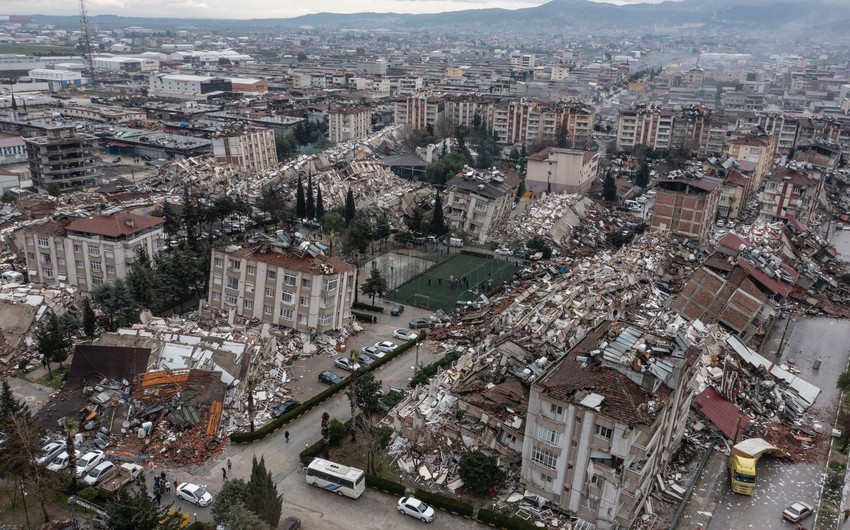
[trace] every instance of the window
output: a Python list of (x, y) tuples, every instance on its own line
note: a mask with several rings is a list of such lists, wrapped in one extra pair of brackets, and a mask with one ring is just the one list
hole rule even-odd
[(64, 266), (65, 264), (66, 263), (64, 258), (60, 257), (58, 258), (57, 259), (57, 264), (60, 266)]
[(305, 297), (300, 297), (300, 305), (305, 307), (309, 306), (309, 298)]
[(94, 272), (101, 272), (102, 270), (102, 266), (101, 262), (95, 261), (91, 261), (90, 264), (90, 269)]
[(561, 405), (557, 405), (553, 403), (550, 403), (550, 411), (551, 415), (559, 416), (563, 414), (563, 408)]
[(233, 260), (229, 260), (229, 266), (234, 269), (236, 270), (240, 270), (241, 268), (241, 262), (239, 261)]
[(221, 299), (221, 293), (215, 292), (213, 293), (212, 294), (212, 300), (215, 301), (220, 301)]
[(292, 309), (285, 308), (281, 308), (280, 311), (280, 315), (281, 319), (289, 321), (293, 320), (294, 313)]
[(95, 286), (99, 286), (103, 285), (104, 281), (102, 277), (92, 277), (92, 285)]
[(591, 476), (590, 483), (590, 484), (595, 487), (597, 488), (601, 488), (604, 481), (604, 480), (601, 475), (595, 474)]
[[(112, 259), (114, 256), (112, 251), (110, 250), (104, 250), (104, 256), (107, 258)], [(134, 256), (137, 250), (135, 247), (133, 250), (133, 251)]]
[(541, 425), (535, 425), (535, 432), (534, 436), (535, 438), (548, 444), (558, 446), (560, 441), (561, 434), (545, 427)]
[(61, 242), (56, 242), (56, 249), (59, 250), (64, 250), (64, 244)]
[(38, 246), (42, 246), (44, 247), (48, 246), (49, 242), (48, 238), (43, 236), (38, 236), (37, 240), (38, 244)]
[(306, 325), (308, 320), (306, 315), (299, 315), (298, 322), (300, 324)]
[(256, 266), (254, 266), (248, 265), (246, 271), (248, 275), (256, 275)]
[(82, 251), (82, 246), (79, 244), (73, 244), (73, 249), (75, 253), (81, 253)]
[(45, 278), (53, 278), (54, 274), (52, 268), (42, 268), (42, 273)]
[(40, 262), (43, 263), (51, 263), (51, 255), (48, 253), (40, 253)]
[(245, 300), (244, 303), (245, 310), (246, 309), (253, 309), (253, 301), (249, 300)]
[(80, 269), (81, 268), (85, 268), (85, 266), (84, 261), (80, 260), (75, 260), (75, 264), (76, 268)]
[(333, 320), (333, 316), (331, 315), (320, 315), (319, 318), (319, 325), (324, 326), (330, 325), (331, 324)]
[(554, 479), (550, 476), (546, 474), (541, 473), (541, 478), (542, 482), (547, 483), (551, 483), (553, 480)]
[(283, 283), (286, 285), (291, 286), (295, 286), (297, 281), (297, 277), (295, 275), (287, 274), (289, 273), (284, 273)]
[(222, 267), (224, 262), (222, 258), (215, 258), (214, 263), (215, 267), (219, 268)]
[(28, 252), (27, 254), (27, 258), (31, 261), (35, 261), (36, 257), (36, 254), (33, 252)]
[(268, 297), (274, 297), (274, 289), (270, 288), (266, 288), (265, 291), (265, 296)]
[(339, 281), (338, 279), (334, 279), (332, 280), (327, 280), (324, 285), (324, 290), (328, 291), (335, 290), (338, 286)]
[(94, 256), (100, 256), (100, 247), (93, 245), (90, 244), (86, 247), (88, 247), (88, 251), (89, 255)]
[(312, 281), (309, 279), (302, 279), (302, 287), (308, 289), (310, 289), (312, 285)]
[(28, 245), (32, 245), (34, 240), (33, 239), (31, 236), (27, 236), (25, 239), (26, 244)]
[(106, 272), (110, 274), (114, 274), (116, 273), (116, 269), (115, 266), (111, 265), (107, 265), (106, 268)]
[(229, 277), (229, 275), (226, 279), (226, 287), (232, 289), (238, 289), (239, 287), (239, 279), (234, 277)]
[(232, 305), (236, 305), (238, 301), (238, 299), (236, 295), (230, 294), (226, 294), (225, 296), (225, 300), (227, 304)]
[(276, 279), (276, 272), (274, 271), (267, 271), (267, 278), (270, 279)]
[(273, 313), (273, 307), (269, 305), (264, 305), (263, 308), (263, 313), (266, 315), (272, 315)]
[(294, 297), (293, 293), (287, 292), (283, 291), (285, 292), (282, 292), (281, 301), (285, 303), (291, 304), (294, 303)]
[(551, 469), (555, 469), (557, 465), (557, 456), (547, 451), (540, 449), (536, 447), (532, 447), (532, 455), (531, 457), (532, 461), (538, 464)]
[(595, 427), (595, 435), (607, 439), (611, 439), (612, 433), (612, 429), (597, 424)]
[(487, 204), (476, 200), (474, 205), (474, 209), (480, 211), (486, 211), (487, 209)]

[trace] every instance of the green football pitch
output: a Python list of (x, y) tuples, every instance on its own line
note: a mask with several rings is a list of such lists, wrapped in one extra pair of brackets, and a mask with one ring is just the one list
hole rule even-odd
[(497, 290), (510, 279), (518, 267), (512, 262), (499, 259), (489, 259), (470, 255), (460, 254), (429, 269), (409, 280), (387, 294), (387, 298), (404, 304), (436, 310), (437, 309), (449, 310), (457, 306), (457, 301), (466, 301), (477, 300), (482, 292), (489, 295)]

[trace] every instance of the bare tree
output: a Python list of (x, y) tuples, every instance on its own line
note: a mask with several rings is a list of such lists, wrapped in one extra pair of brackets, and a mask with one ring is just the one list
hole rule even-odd
[(325, 459), (329, 459), (330, 428), (330, 415), (326, 410), (322, 415), (321, 426), (321, 430), (323, 446), (323, 454)]
[[(349, 396), (350, 404), (351, 420), (349, 428), (351, 437), (351, 442), (355, 442), (356, 440), (355, 416), (357, 403), (357, 396), (356, 387), (358, 371), (357, 369), (351, 371), (351, 374), (349, 384)], [(350, 358), (354, 363), (357, 367), (358, 352), (352, 350)]]

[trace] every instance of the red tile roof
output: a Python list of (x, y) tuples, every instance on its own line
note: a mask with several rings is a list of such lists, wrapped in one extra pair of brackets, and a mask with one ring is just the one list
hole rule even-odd
[[(787, 297), (789, 293), (793, 290), (793, 285), (788, 283), (783, 282), (770, 277), (762, 271), (744, 259), (738, 259), (738, 265), (747, 270), (751, 277), (770, 291), (783, 297)], [(783, 264), (782, 267), (792, 275), (792, 279), (796, 280), (797, 272)]]
[(708, 386), (696, 399), (696, 404), (702, 414), (716, 426), (717, 426), (726, 437), (732, 440), (733, 444), (742, 438), (746, 426), (750, 420), (748, 416), (742, 413), (740, 409), (733, 403), (717, 392), (714, 387)]
[(303, 258), (294, 252), (262, 251), (263, 245), (248, 245), (229, 253), (223, 248), (218, 249), (227, 255), (239, 258), (245, 258), (295, 271), (316, 275), (324, 274), (317, 264), (327, 264), (333, 266), (333, 274), (343, 273), (355, 269), (354, 265), (335, 258), (324, 256), (313, 257), (306, 253)]
[(745, 239), (734, 233), (730, 232), (718, 241), (718, 244), (727, 248), (729, 248), (737, 252), (740, 249), (741, 245), (745, 245), (747, 247), (751, 247), (753, 246), (750, 242)]
[(129, 236), (143, 231), (152, 227), (164, 224), (164, 218), (138, 215), (124, 212), (120, 212), (109, 216), (95, 216), (74, 220), (66, 226), (66, 230), (100, 235), (110, 237)]

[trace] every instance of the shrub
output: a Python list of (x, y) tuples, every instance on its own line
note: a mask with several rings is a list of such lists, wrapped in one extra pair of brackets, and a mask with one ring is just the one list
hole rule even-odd
[(476, 518), (481, 522), (500, 528), (507, 530), (535, 530), (536, 526), (514, 516), (510, 517), (485, 509), (479, 509)]
[(320, 440), (311, 445), (299, 454), (299, 458), (304, 466), (308, 466), (312, 461), (316, 457), (320, 455), (323, 449), (323, 443), (321, 439)]
[(366, 485), (368, 486), (396, 496), (404, 496), (406, 491), (405, 486), (399, 483), (376, 476), (368, 474), (366, 474)]
[(345, 424), (337, 419), (333, 418), (330, 423), (330, 444), (335, 445), (344, 438), (347, 429)]
[(491, 487), (497, 487), (502, 485), (505, 476), (504, 473), (499, 467), (495, 459), (479, 451), (473, 451), (462, 456), (459, 463), (458, 472), (465, 486), (478, 493), (484, 493)]
[(99, 494), (98, 490), (90, 486), (87, 486), (78, 492), (78, 496), (83, 499), (87, 501), (92, 502), (97, 498)]
[(374, 323), (377, 322), (377, 317), (373, 315), (368, 314), (355, 311), (351, 311), (352, 316), (356, 318), (359, 321), (370, 323)]
[(427, 503), (433, 506), (455, 514), (467, 517), (471, 517), (475, 508), (470, 504), (456, 499), (418, 489), (414, 492), (414, 497)]
[(361, 302), (356, 302), (352, 304), (352, 308), (367, 311), (372, 311), (382, 313), (384, 313), (384, 308), (381, 306), (372, 305)]
[(410, 385), (414, 387), (427, 381), (437, 373), (438, 369), (448, 366), (460, 357), (460, 352), (455, 351), (447, 353), (443, 358), (420, 369), (410, 381)]

